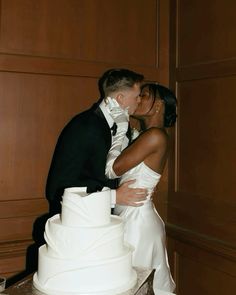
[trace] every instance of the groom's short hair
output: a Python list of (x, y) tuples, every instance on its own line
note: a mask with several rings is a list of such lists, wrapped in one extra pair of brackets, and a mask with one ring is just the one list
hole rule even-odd
[(131, 88), (137, 83), (141, 83), (144, 79), (143, 75), (127, 69), (117, 68), (119, 69), (110, 69), (103, 74), (98, 83), (101, 96), (101, 98), (105, 98), (106, 97), (111, 93), (120, 90)]

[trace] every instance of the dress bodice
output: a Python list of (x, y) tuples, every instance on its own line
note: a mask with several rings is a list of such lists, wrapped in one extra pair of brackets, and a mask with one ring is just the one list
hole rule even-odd
[(133, 184), (129, 186), (131, 187), (136, 188), (145, 188), (148, 190), (148, 194), (147, 199), (150, 199), (154, 189), (159, 181), (161, 177), (162, 176), (150, 168), (143, 162), (142, 162), (136, 166), (128, 171), (122, 175), (120, 183), (121, 182), (122, 183), (129, 180), (135, 179), (137, 181)]

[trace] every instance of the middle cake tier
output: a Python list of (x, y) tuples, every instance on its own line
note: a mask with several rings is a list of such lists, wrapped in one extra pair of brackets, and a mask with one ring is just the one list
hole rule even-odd
[(66, 226), (62, 224), (59, 213), (49, 219), (46, 224), (44, 236), (47, 244), (47, 253), (52, 257), (63, 258), (79, 258), (86, 261), (91, 260), (93, 261), (116, 257), (122, 255), (124, 252), (124, 238), (123, 223), (121, 218), (117, 216), (111, 216), (111, 221), (109, 224), (102, 226), (82, 227), (84, 226), (78, 227)]

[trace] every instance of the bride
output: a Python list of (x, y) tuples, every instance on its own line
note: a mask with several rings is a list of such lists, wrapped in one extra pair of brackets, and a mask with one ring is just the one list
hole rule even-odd
[(118, 104), (114, 104), (113, 99), (109, 98), (113, 102), (110, 106), (110, 112), (114, 120), (117, 124), (117, 133), (113, 138), (112, 146), (107, 157), (106, 175), (110, 178), (121, 177), (120, 182), (122, 183), (128, 180), (136, 180), (132, 187), (142, 187), (148, 189), (148, 196), (143, 206), (138, 207), (124, 206), (117, 205), (114, 210), (114, 214), (121, 216), (124, 221), (125, 227), (124, 239), (135, 247), (132, 259), (133, 266), (140, 267), (155, 268), (153, 287), (154, 291), (157, 295), (158, 290), (173, 292), (176, 287), (170, 272), (165, 242), (165, 228), (164, 223), (156, 210), (152, 201), (152, 195), (164, 169), (168, 154), (168, 135), (165, 128), (173, 126), (176, 120), (176, 98), (172, 92), (167, 88), (157, 84), (150, 83), (142, 86), (141, 95), (141, 101), (133, 116), (141, 121), (142, 130), (140, 135), (135, 139), (129, 147), (122, 151), (122, 145), (128, 126), (128, 121), (127, 110), (123, 110)]

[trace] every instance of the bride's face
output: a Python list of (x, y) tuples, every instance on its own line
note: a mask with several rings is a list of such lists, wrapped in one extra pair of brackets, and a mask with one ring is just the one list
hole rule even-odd
[(154, 98), (152, 94), (149, 90), (148, 87), (144, 87), (141, 92), (140, 97), (141, 97), (141, 101), (138, 106), (136, 110), (133, 115), (135, 117), (140, 118), (142, 117), (150, 114), (153, 108), (154, 104)]

